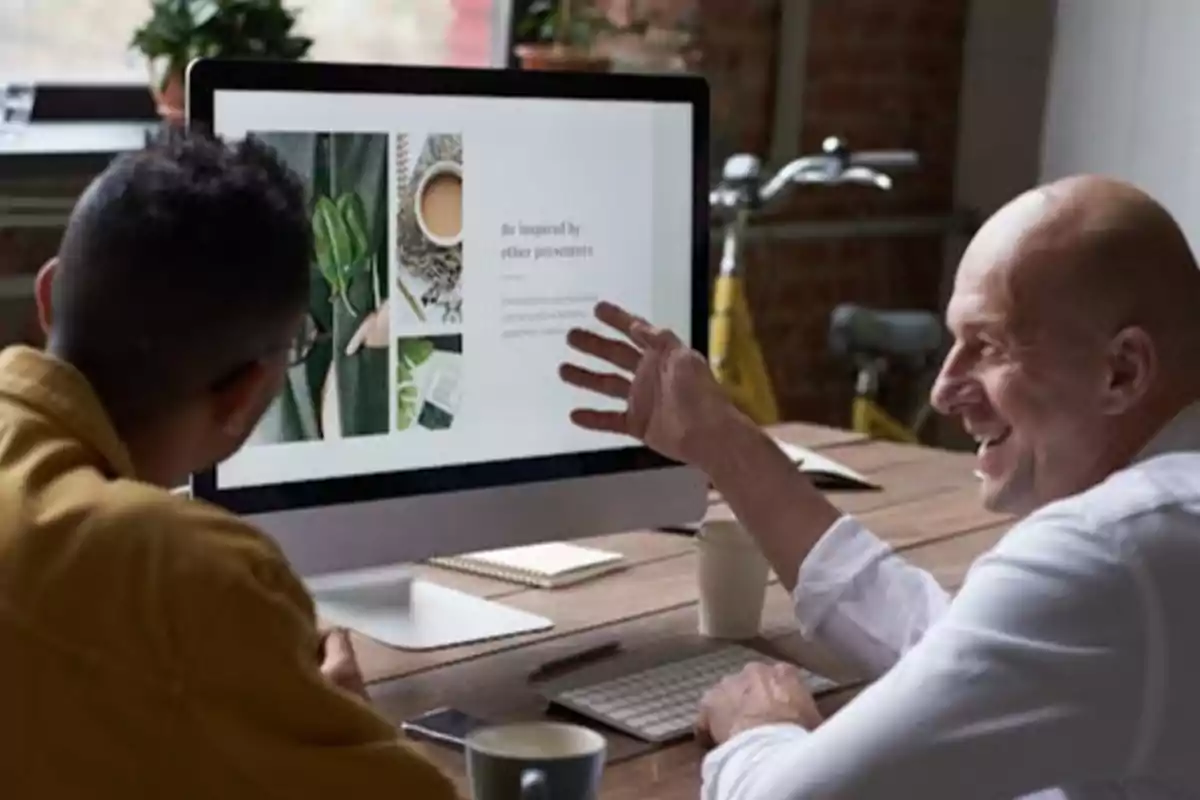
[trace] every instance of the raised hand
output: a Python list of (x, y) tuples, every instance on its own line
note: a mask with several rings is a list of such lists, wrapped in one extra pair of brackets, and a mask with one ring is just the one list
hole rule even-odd
[(634, 437), (667, 457), (701, 467), (720, 450), (715, 444), (717, 432), (739, 414), (716, 382), (704, 357), (682, 343), (672, 331), (656, 327), (612, 303), (597, 304), (595, 317), (621, 336), (610, 338), (579, 328), (568, 333), (568, 344), (578, 352), (599, 359), (619, 371), (600, 372), (574, 364), (562, 364), (559, 375), (566, 383), (609, 397), (626, 400), (626, 408), (620, 412), (584, 408), (572, 411), (572, 422), (586, 429), (624, 434)]

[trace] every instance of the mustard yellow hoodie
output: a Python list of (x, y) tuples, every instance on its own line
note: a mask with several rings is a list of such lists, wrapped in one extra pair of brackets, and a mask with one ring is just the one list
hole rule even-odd
[(439, 800), (456, 796), (447, 778), (399, 741), (395, 730), (359, 699), (328, 684), (319, 671), (319, 639), (312, 602), (272, 541), (228, 512), (136, 481), (130, 458), (86, 380), (70, 366), (40, 351), (19, 347), (0, 352), (0, 796), (7, 798), (175, 798), (270, 798), (338, 800), (373, 797)]

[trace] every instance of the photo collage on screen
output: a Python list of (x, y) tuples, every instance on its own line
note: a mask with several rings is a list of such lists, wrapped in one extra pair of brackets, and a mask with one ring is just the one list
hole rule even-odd
[(463, 237), (463, 140), (462, 133), (407, 131), (393, 134), (396, 202), (394, 299), (391, 304), (391, 321), (396, 350), (393, 429), (400, 432), (418, 428), (431, 431), (451, 429), (459, 406), (463, 349), (462, 323)]
[(282, 393), (247, 443), (261, 445), (385, 435), (417, 429), (436, 431), (452, 428), (458, 406), (462, 349), (462, 296), (463, 151), (461, 133), (419, 132), (338, 133), (255, 131), (253, 136), (271, 146), (305, 183), (314, 239), (309, 307)]

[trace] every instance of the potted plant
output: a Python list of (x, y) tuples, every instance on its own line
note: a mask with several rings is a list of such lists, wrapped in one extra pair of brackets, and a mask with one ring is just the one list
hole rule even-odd
[(518, 35), (523, 41), (514, 48), (523, 69), (536, 70), (604, 72), (610, 68), (610, 59), (594, 48), (597, 37), (615, 28), (607, 15), (588, 0), (534, 0), (530, 5), (518, 28)]
[(645, 10), (642, 0), (629, 0), (626, 7), (625, 20), (619, 20), (614, 30), (607, 33), (597, 48), (609, 57), (613, 72), (672, 73), (692, 71), (697, 67), (695, 37), (697, 28), (694, 8), (682, 14), (674, 15), (658, 10)]
[(297, 60), (303, 58), (312, 46), (312, 39), (292, 33), (298, 14), (283, 6), (282, 0), (151, 0), (152, 15), (133, 35), (130, 45), (148, 59), (151, 73), (151, 87), (160, 115), (169, 122), (178, 123), (183, 119), (184, 95), (184, 73), (189, 62), (196, 57), (240, 57)]

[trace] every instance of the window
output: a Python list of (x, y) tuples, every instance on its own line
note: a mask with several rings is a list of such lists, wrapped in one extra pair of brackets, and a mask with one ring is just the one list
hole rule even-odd
[[(493, 0), (293, 0), (289, 5), (300, 13), (299, 29), (316, 40), (310, 58), (323, 60), (483, 66), (492, 63)], [(63, 83), (146, 83), (149, 71), (140, 56), (127, 48), (132, 33), (149, 14), (149, 0), (0, 0), (0, 83), (7, 79)]]

